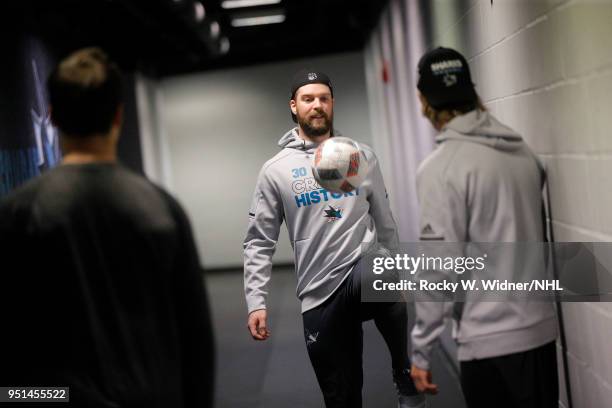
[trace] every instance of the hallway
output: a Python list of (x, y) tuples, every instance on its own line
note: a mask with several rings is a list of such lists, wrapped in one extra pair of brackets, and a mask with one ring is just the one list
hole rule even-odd
[[(323, 401), (307, 355), (302, 336), (302, 325), (299, 310), (299, 303), (295, 296), (295, 280), (292, 267), (275, 269), (272, 275), (269, 302), (270, 325), (273, 336), (266, 342), (256, 342), (251, 339), (246, 327), (246, 308), (244, 304), (242, 271), (219, 272), (208, 274), (206, 278), (216, 331), (217, 362), (215, 408), (300, 408), (323, 407)], [(395, 408), (397, 404), (390, 371), (390, 361), (384, 342), (371, 321), (364, 324), (364, 383), (363, 394), (364, 408)], [(429, 408), (464, 408), (464, 404), (458, 381), (450, 365), (438, 351), (433, 366), (434, 378), (441, 390), (439, 395), (429, 398)]]

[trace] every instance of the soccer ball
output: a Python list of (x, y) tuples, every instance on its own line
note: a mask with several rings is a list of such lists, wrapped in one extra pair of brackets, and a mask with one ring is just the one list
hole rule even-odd
[(316, 150), (313, 158), (312, 167), (313, 175), (320, 186), (332, 192), (339, 193), (343, 193), (350, 192), (357, 188), (364, 181), (369, 169), (368, 162), (364, 152), (360, 147), (358, 143), (347, 137), (332, 137), (320, 144)]

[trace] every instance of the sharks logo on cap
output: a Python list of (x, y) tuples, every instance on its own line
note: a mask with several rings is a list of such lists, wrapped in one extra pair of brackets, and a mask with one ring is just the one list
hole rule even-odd
[(316, 80), (317, 78), (317, 74), (315, 73), (309, 73), (308, 75), (308, 79), (311, 81)]
[(458, 80), (457, 81), (457, 76), (453, 74), (447, 74), (443, 77), (443, 81), (446, 87), (450, 87), (456, 84)]

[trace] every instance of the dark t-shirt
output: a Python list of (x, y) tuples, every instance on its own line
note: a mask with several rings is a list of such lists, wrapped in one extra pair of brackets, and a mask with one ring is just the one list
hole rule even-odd
[(69, 386), (72, 405), (92, 407), (202, 407), (212, 406), (213, 356), (212, 331), (198, 257), (188, 219), (178, 203), (166, 193), (145, 179), (116, 164), (96, 163), (92, 164), (61, 166), (28, 183), (0, 202), (0, 313), (1, 319), (0, 386)]

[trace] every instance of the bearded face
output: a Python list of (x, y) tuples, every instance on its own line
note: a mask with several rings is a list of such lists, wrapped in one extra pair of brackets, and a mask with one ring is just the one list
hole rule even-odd
[(331, 131), (332, 125), (332, 119), (323, 110), (316, 109), (310, 114), (301, 116), (298, 111), (297, 119), (299, 125), (307, 136), (314, 137), (320, 136), (326, 134)]
[(298, 124), (306, 136), (311, 137), (316, 137), (324, 135), (330, 132), (333, 126), (333, 99), (330, 90), (326, 85), (320, 84), (309, 84), (300, 88), (291, 104), (292, 109), (297, 118)]

